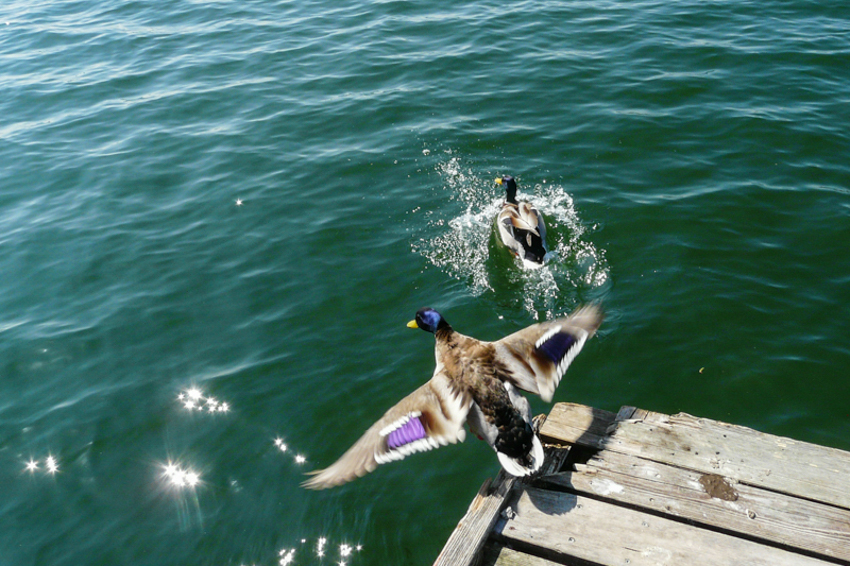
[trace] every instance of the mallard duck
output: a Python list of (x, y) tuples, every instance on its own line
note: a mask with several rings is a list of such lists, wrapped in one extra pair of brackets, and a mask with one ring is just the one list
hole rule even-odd
[(481, 341), (455, 332), (442, 315), (432, 308), (422, 308), (408, 325), (435, 334), (436, 367), (431, 379), (392, 407), (350, 448), (335, 463), (324, 469), (312, 472), (313, 477), (302, 484), (305, 488), (322, 489), (345, 483), (374, 470), (378, 465), (402, 459), (411, 454), (462, 441), (465, 437), (464, 422), (468, 423), (470, 430), (494, 449), (503, 468), (513, 476), (526, 476), (539, 470), (545, 460), (542, 445), (533, 427), (529, 402), (518, 390), (539, 394), (547, 403), (551, 400), (563, 374), (602, 321), (601, 311), (595, 306), (584, 306), (567, 317), (533, 325), (494, 342)]
[(534, 206), (527, 202), (518, 202), (516, 198), (517, 186), (515, 179), (509, 175), (494, 179), (496, 184), (505, 186), (506, 192), (506, 200), (496, 218), (496, 222), (501, 240), (510, 250), (522, 260), (525, 267), (537, 268), (542, 266), (547, 251), (546, 246), (546, 228), (542, 215)]

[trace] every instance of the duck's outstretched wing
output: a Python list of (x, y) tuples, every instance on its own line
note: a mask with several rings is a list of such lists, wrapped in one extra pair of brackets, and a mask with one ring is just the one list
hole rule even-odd
[(345, 483), (374, 470), (379, 464), (402, 459), (412, 453), (430, 450), (439, 446), (463, 441), (465, 436), (464, 424), (472, 401), (467, 393), (456, 390), (443, 372), (438, 372), (425, 384), (403, 399), (384, 414), (382, 418), (369, 428), (363, 436), (330, 467), (309, 473), (314, 476), (302, 483), (303, 487), (311, 489), (324, 489)]
[(496, 359), (508, 368), (508, 378), (518, 387), (526, 391), (540, 395), (546, 402), (550, 402), (562, 377), (570, 364), (599, 326), (603, 318), (601, 310), (595, 305), (589, 305), (578, 309), (567, 317), (530, 326), (493, 343), (496, 350)]

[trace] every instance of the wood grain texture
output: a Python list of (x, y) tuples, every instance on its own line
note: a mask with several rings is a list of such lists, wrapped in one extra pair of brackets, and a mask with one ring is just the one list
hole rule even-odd
[(800, 550), (850, 562), (850, 511), (751, 486), (718, 476), (718, 483), (727, 488), (718, 493), (711, 493), (717, 486), (706, 487), (706, 474), (614, 453), (603, 451), (575, 471), (549, 476), (543, 479), (549, 484), (677, 518), (690, 520), (698, 524)]
[(488, 543), (483, 551), (483, 560), (480, 566), (561, 566), (560, 563), (554, 562), (529, 554), (502, 546), (497, 543)]
[(474, 564), (479, 553), (506, 503), (506, 497), (510, 492), (516, 480), (501, 470), (494, 480), (485, 481), (470, 506), (467, 512), (453, 532), (433, 566), (464, 566)]
[(607, 436), (609, 427), (615, 423), (616, 415), (612, 412), (572, 403), (557, 403), (552, 409), (540, 430), (540, 435), (544, 442), (593, 447), (601, 447)]
[[(682, 414), (669, 416), (633, 407), (623, 407), (616, 413), (568, 403), (556, 404), (539, 430), (547, 449), (547, 462), (536, 479), (512, 483), (499, 500), (488, 501), (485, 488), (455, 533), (460, 538), (441, 564), (469, 566), (486, 543), (486, 566), (614, 565), (637, 566), (660, 564), (778, 566), (810, 566), (832, 564), (850, 565), (850, 453), (762, 433), (748, 428)], [(470, 535), (459, 535), (463, 527)]]
[(602, 441), (602, 445), (608, 450), (707, 473), (717, 474), (743, 483), (850, 509), (850, 453), (759, 432), (749, 428), (681, 414), (670, 416), (646, 411), (645, 416), (620, 421), (609, 437)]
[(535, 547), (536, 553), (556, 562), (576, 558), (604, 566), (656, 566), (660, 565), (727, 566), (731, 564), (751, 566), (825, 566), (828, 562), (760, 544), (725, 534), (700, 528), (578, 495), (528, 487), (516, 493), (511, 502), (513, 513), (497, 527), (498, 534), (515, 548)]

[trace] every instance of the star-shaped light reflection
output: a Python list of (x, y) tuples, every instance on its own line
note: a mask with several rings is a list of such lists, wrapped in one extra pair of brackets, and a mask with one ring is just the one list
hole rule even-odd
[[(338, 557), (328, 562), (330, 564), (346, 566), (355, 552), (360, 552), (364, 547), (360, 544), (340, 543), (338, 546)], [(288, 566), (295, 561), (296, 548), (284, 548), (278, 551), (278, 564), (281, 566)], [(324, 536), (316, 539), (316, 545), (314, 550), (316, 558), (323, 559), (328, 555), (327, 547), (334, 544)], [(308, 544), (309, 539), (303, 538), (299, 540), (302, 545)]]
[[(273, 441), (277, 449), (284, 453), (289, 451), (289, 447), (281, 437), (276, 437)], [(301, 465), (307, 462), (307, 458), (302, 454), (297, 453), (293, 457), (296, 464)]]
[(202, 391), (198, 387), (193, 387), (178, 394), (177, 399), (187, 411), (194, 411), (205, 412), (209, 414), (220, 413), (227, 413), (231, 409), (228, 403), (220, 401), (213, 397), (205, 397)]
[(52, 456), (48, 456), (45, 462), (45, 466), (48, 473), (53, 474), (57, 473), (59, 471), (58, 464), (55, 458), (51, 455)]
[(187, 471), (185, 477), (185, 483), (190, 487), (195, 487), (199, 483), (200, 479), (199, 475), (195, 472)]
[(195, 488), (200, 482), (200, 475), (194, 471), (182, 468), (173, 462), (170, 462), (164, 466), (165, 469), (163, 475), (173, 487), (184, 488), (182, 487)]
[(26, 471), (33, 473), (39, 468), (38, 462), (32, 459), (30, 459), (30, 461), (26, 463)]

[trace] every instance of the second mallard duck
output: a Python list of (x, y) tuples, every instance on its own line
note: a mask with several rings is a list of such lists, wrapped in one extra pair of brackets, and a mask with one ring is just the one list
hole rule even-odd
[(539, 471), (544, 461), (543, 447), (533, 427), (530, 404), (517, 390), (538, 394), (548, 403), (569, 365), (601, 323), (602, 315), (597, 306), (585, 306), (567, 317), (533, 325), (494, 342), (481, 341), (455, 332), (441, 314), (430, 308), (421, 309), (407, 326), (435, 333), (436, 368), (431, 379), (388, 410), (356, 443), (328, 468), (314, 472), (312, 477), (301, 485), (313, 489), (324, 489), (350, 481), (373, 470), (380, 464), (402, 459), (411, 454), (465, 439), (464, 423), (468, 422), (470, 431), (486, 441), (494, 449), (503, 468), (513, 476), (524, 476)]
[(506, 190), (506, 200), (496, 218), (496, 222), (501, 240), (511, 251), (515, 255), (521, 259), (525, 267), (537, 268), (542, 266), (547, 252), (546, 245), (546, 228), (542, 215), (534, 206), (527, 202), (520, 202), (516, 200), (517, 186), (515, 179), (510, 176), (504, 176), (494, 180), (499, 185), (503, 185)]

